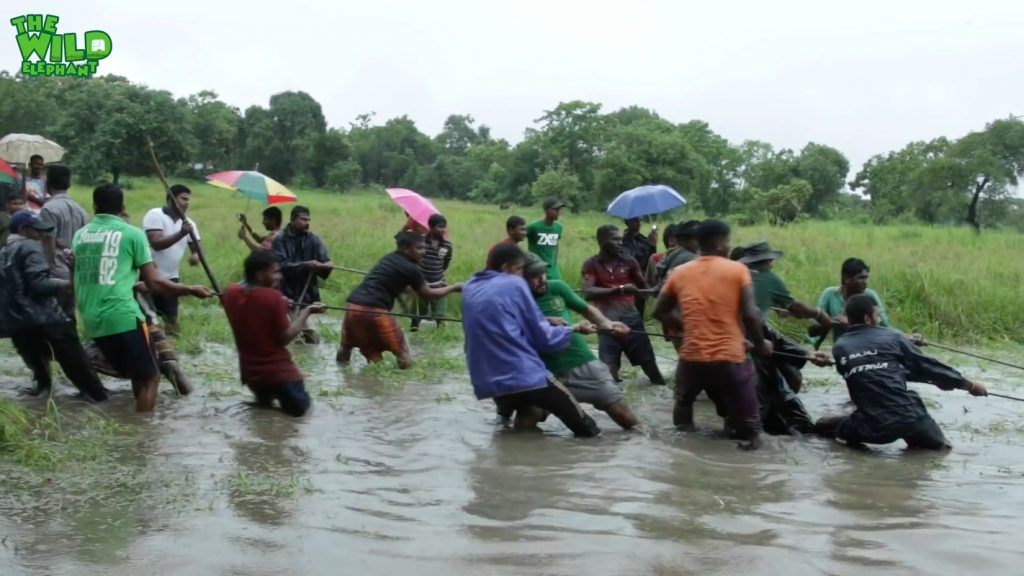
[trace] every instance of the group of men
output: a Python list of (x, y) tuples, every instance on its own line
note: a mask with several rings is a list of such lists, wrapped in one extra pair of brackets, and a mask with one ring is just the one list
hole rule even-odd
[[(518, 215), (507, 219), (505, 238), (490, 249), (483, 269), (464, 284), (446, 282), (453, 254), (445, 217), (437, 213), (425, 226), (407, 223), (395, 237), (395, 250), (382, 258), (348, 296), (337, 361), (347, 363), (356, 349), (373, 363), (392, 352), (403, 369), (412, 363), (409, 347), (391, 309), (409, 291), (418, 297), (416, 317), (444, 318), (443, 298), (461, 290), (466, 354), (476, 396), (494, 399), (500, 417), (520, 428), (533, 428), (551, 412), (579, 436), (594, 436), (600, 430), (579, 404), (591, 404), (626, 430), (641, 425), (619, 389), (622, 354), (656, 385), (665, 385), (644, 322), (645, 298), (657, 298), (653, 314), (680, 355), (675, 377), (674, 423), (685, 430), (693, 427), (693, 404), (702, 391), (713, 401), (728, 433), (750, 449), (760, 445), (760, 433), (822, 433), (855, 444), (889, 442), (902, 437), (911, 445), (935, 448), (949, 445), (915, 393), (906, 388), (907, 376), (984, 396), (985, 388), (917, 351), (921, 342), (889, 328), (881, 298), (866, 286), (870, 269), (858, 258), (842, 263), (840, 286), (824, 290), (816, 309), (793, 299), (771, 265), (783, 255), (762, 242), (731, 251), (729, 226), (715, 219), (669, 226), (663, 234), (664, 252), (656, 250), (655, 235), (642, 236), (638, 219), (626, 221), (625, 234), (615, 225), (600, 226), (595, 235), (600, 252), (582, 263), (580, 295), (561, 279), (557, 254), (563, 235), (560, 200), (545, 200), (543, 219), (528, 225)], [(180, 262), (188, 249), (194, 265), (202, 252), (198, 227), (187, 215), (191, 194), (182, 184), (169, 188), (166, 205), (146, 213), (141, 230), (126, 222), (123, 192), (110, 183), (93, 190), (93, 219), (66, 194), (71, 182), (68, 167), (55, 165), (49, 169), (38, 215), (24, 208), (27, 199), (15, 189), (3, 191), (10, 222), (0, 259), (3, 328), (32, 372), (38, 393), (51, 388), (50, 360), (57, 360), (72, 383), (94, 401), (107, 397), (95, 369), (129, 378), (139, 411), (152, 410), (161, 373), (176, 382), (183, 374), (165, 369), (169, 342), (154, 346), (161, 317), (172, 335), (180, 329), (177, 301), (181, 296), (211, 297), (208, 288), (180, 284)], [(317, 342), (309, 318), (323, 311), (318, 288), (335, 268), (321, 239), (310, 231), (310, 210), (296, 205), (286, 227), (276, 206), (263, 211), (266, 236), (255, 235), (243, 218), (239, 236), (252, 251), (245, 261), (245, 281), (229, 286), (221, 296), (238, 348), (241, 380), (252, 389), (260, 406), (277, 401), (288, 414), (302, 415), (311, 405), (301, 376), (286, 347), (294, 338)], [(810, 352), (773, 331), (764, 320), (770, 311), (813, 321), (808, 334), (819, 339), (834, 335), (833, 356), (858, 408), (851, 416), (812, 421), (797, 398), (802, 363), (832, 364), (826, 354)], [(79, 342), (75, 317), (79, 317), (92, 354)], [(596, 357), (583, 335), (598, 334), (599, 345)]]

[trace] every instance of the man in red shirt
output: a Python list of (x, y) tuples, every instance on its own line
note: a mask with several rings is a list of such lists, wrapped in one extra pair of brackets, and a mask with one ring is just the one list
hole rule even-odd
[(606, 333), (599, 334), (599, 357), (609, 368), (614, 378), (618, 383), (622, 356), (623, 352), (633, 366), (639, 366), (654, 385), (665, 385), (665, 381), (657, 364), (652, 345), (647, 335), (643, 320), (636, 306), (636, 295), (650, 295), (637, 261), (623, 254), (622, 245), (623, 235), (615, 225), (604, 225), (597, 229), (597, 240), (600, 246), (600, 253), (586, 261), (582, 266), (583, 295), (586, 300), (591, 301), (610, 321), (624, 323), (632, 332), (627, 336), (618, 336)]
[(517, 245), (525, 240), (527, 236), (527, 225), (525, 219), (514, 214), (507, 219), (506, 224), (507, 237), (492, 246), (488, 253), (485, 265), (485, 269), (490, 268), (491, 259), (494, 252), (497, 247), (504, 244), (510, 244)]
[(260, 407), (270, 407), (276, 398), (283, 412), (293, 416), (302, 416), (308, 409), (311, 402), (303, 382), (303, 377), (286, 346), (299, 335), (310, 315), (324, 312), (324, 305), (317, 302), (302, 309), (293, 323), (289, 321), (287, 303), (281, 293), (275, 289), (282, 279), (279, 261), (273, 252), (260, 250), (251, 253), (244, 262), (245, 282), (240, 284), (232, 284), (224, 291), (223, 305), (233, 332), (239, 356), (241, 381), (252, 390), (256, 398), (255, 404)]

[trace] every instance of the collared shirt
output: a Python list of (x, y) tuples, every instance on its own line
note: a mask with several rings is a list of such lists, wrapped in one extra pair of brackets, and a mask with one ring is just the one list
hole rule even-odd
[[(832, 318), (836, 318), (844, 314), (845, 304), (845, 300), (842, 294), (840, 287), (829, 287), (824, 290), (819, 299), (818, 305), (818, 309), (823, 311)], [(879, 308), (881, 319), (880, 324), (882, 327), (891, 328), (891, 324), (885, 307), (879, 295), (873, 290), (869, 288), (865, 290), (864, 295), (872, 299)], [(834, 340), (839, 338), (845, 332), (841, 325), (833, 325), (831, 332)]]
[(432, 284), (442, 281), (453, 257), (453, 244), (447, 239), (436, 240), (428, 235), (425, 239), (425, 249), (422, 257), (419, 263), (419, 268), (427, 282)]
[[(180, 262), (191, 240), (189, 236), (185, 236), (171, 246), (162, 250), (152, 249), (153, 261), (157, 269), (166, 277), (170, 279), (180, 279)], [(160, 231), (165, 237), (177, 235), (181, 230), (183, 219), (174, 219), (170, 214), (169, 207), (153, 208), (146, 214), (143, 220), (143, 228), (146, 232), (153, 231)], [(201, 240), (198, 225), (189, 217), (188, 221), (192, 226), (197, 241)]]
[[(309, 232), (295, 234), (289, 224), (272, 241), (273, 250), (281, 263), (282, 280), (281, 285), (281, 292), (298, 303), (304, 304), (319, 301), (320, 297), (317, 279), (310, 279), (309, 270), (305, 263), (311, 261), (326, 262), (330, 260), (326, 249), (321, 240), (315, 233)], [(319, 279), (325, 279), (330, 275), (330, 271), (316, 273)], [(296, 300), (303, 295), (302, 303)]]
[[(605, 259), (600, 254), (590, 258), (584, 262), (581, 272), (583, 280), (598, 288), (614, 288), (628, 284), (632, 284), (639, 288), (644, 288), (646, 284), (637, 261), (632, 258), (624, 257)], [(616, 293), (592, 299), (595, 306), (607, 315), (608, 311), (635, 311), (635, 296), (627, 293)]]
[(465, 347), (470, 376), (476, 397), (481, 399), (544, 388), (552, 376), (543, 363), (540, 354), (556, 352), (568, 347), (573, 330), (564, 326), (552, 326), (540, 311), (525, 280), (519, 277), (492, 271), (482, 271), (473, 276), (464, 286), (462, 300)]

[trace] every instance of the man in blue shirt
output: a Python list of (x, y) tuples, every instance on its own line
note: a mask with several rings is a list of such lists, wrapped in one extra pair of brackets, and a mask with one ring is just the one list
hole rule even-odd
[[(540, 311), (523, 276), (525, 255), (516, 245), (499, 245), (493, 253), (488, 269), (475, 275), (464, 286), (462, 299), (465, 348), (471, 380), (477, 399), (493, 398), (501, 415), (522, 414), (535, 408), (554, 413), (576, 436), (591, 437), (599, 435), (600, 431), (593, 419), (585, 413), (572, 395), (546, 368), (539, 354), (556, 352), (568, 347), (572, 333), (593, 334), (597, 328), (587, 320), (571, 326), (552, 326)], [(525, 427), (526, 418), (516, 417), (516, 428)]]

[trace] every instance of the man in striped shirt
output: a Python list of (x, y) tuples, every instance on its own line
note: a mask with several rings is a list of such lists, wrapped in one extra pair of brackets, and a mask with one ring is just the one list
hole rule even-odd
[[(433, 288), (445, 286), (445, 274), (451, 262), (453, 253), (453, 244), (446, 238), (447, 222), (445, 217), (440, 214), (433, 214), (428, 221), (429, 230), (425, 237), (425, 249), (423, 256), (418, 265), (428, 286)], [(438, 328), (443, 324), (439, 318), (444, 317), (446, 310), (446, 298), (428, 300), (421, 297), (417, 301), (416, 315), (435, 318)], [(413, 318), (410, 329), (415, 332), (419, 328), (420, 318)]]

